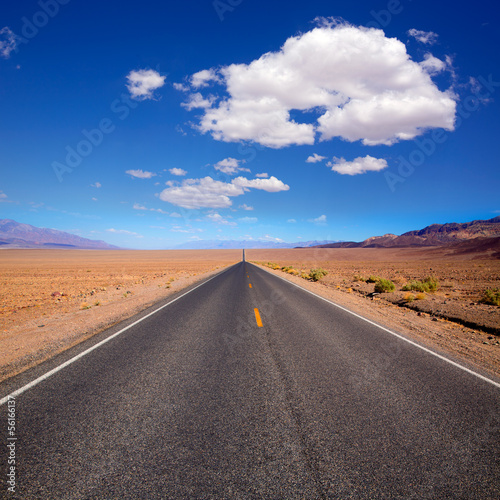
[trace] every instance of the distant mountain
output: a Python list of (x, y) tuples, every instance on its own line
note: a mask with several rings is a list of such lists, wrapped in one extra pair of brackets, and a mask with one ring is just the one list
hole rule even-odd
[(317, 246), (323, 248), (383, 248), (406, 247), (428, 247), (450, 245), (474, 239), (481, 240), (481, 245), (485, 244), (483, 240), (500, 236), (500, 216), (487, 220), (476, 220), (471, 222), (463, 223), (434, 224), (426, 227), (424, 229), (411, 231), (398, 236), (393, 234), (389, 234), (369, 238), (361, 242), (342, 242)]
[(13, 220), (7, 219), (0, 219), (0, 248), (56, 248), (79, 249), (119, 249), (119, 247), (114, 246), (102, 241), (86, 239), (69, 233), (52, 229), (40, 228), (27, 224), (19, 223)]
[(323, 241), (311, 241), (295, 243), (276, 242), (265, 240), (199, 240), (185, 243), (174, 248), (177, 249), (255, 249), (286, 248), (309, 247), (334, 243), (333, 242)]

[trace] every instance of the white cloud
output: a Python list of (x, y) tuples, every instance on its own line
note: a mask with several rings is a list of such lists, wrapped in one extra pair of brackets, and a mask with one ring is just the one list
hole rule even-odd
[(238, 160), (230, 157), (220, 161), (215, 164), (214, 167), (217, 170), (229, 175), (233, 175), (239, 171), (243, 171), (250, 172), (250, 170), (239, 166), (241, 163), (245, 163), (245, 160)]
[(217, 212), (212, 214), (207, 215), (207, 218), (212, 222), (219, 224), (228, 225), (233, 225), (231, 226), (237, 225), (233, 222), (229, 221), (222, 216)]
[(134, 203), (133, 208), (135, 210), (148, 210), (145, 206), (141, 205), (138, 203)]
[(161, 200), (189, 209), (198, 208), (227, 208), (233, 205), (230, 198), (242, 195), (251, 188), (264, 190), (268, 192), (275, 192), (287, 190), (290, 188), (275, 177), (268, 179), (248, 179), (241, 177), (233, 179), (231, 183), (227, 183), (215, 180), (208, 176), (201, 179), (186, 179), (179, 185), (172, 185), (162, 191), (159, 196)]
[(294, 219), (288, 219), (287, 222), (290, 223), (295, 223), (298, 222)]
[(185, 176), (187, 173), (187, 171), (180, 168), (172, 168), (168, 170), (172, 175), (181, 176)]
[(11, 52), (16, 49), (16, 38), (15, 34), (11, 31), (9, 27), (6, 26), (0, 30), (0, 55), (7, 60), (10, 56)]
[(242, 217), (244, 218), (239, 218), (238, 221), (244, 223), (254, 223), (258, 222), (258, 219), (255, 217)]
[(185, 108), (189, 111), (197, 108), (206, 109), (211, 107), (213, 103), (213, 99), (209, 98), (205, 98), (199, 93), (195, 93), (190, 95), (187, 102), (181, 104), (181, 106)]
[(215, 70), (213, 68), (208, 70), (203, 70), (196, 73), (192, 75), (190, 81), (192, 86), (195, 88), (205, 87), (209, 85), (208, 81), (209, 82), (213, 81), (218, 82), (219, 78)]
[(415, 29), (411, 29), (408, 31), (408, 35), (414, 38), (420, 42), (426, 44), (432, 45), (436, 43), (438, 38), (437, 34), (433, 32), (427, 32), (420, 30)]
[(105, 230), (108, 232), (116, 234), (120, 234), (137, 237), (138, 238), (142, 238), (143, 236), (137, 233), (126, 230), (119, 230), (112, 228)]
[(257, 176), (255, 177), (260, 178), (267, 178), (269, 177), (268, 173), (260, 173), (255, 175)]
[(273, 176), (268, 179), (254, 179), (250, 180), (243, 177), (237, 177), (231, 182), (236, 186), (243, 188), (251, 188), (263, 190), (269, 192), (274, 192), (285, 191), (289, 190), (289, 186), (284, 183)]
[(138, 169), (136, 170), (127, 170), (126, 173), (127, 174), (133, 177), (143, 179), (148, 179), (153, 177), (157, 175), (154, 173)]
[(101, 188), (102, 186), (103, 185), (99, 182), (94, 183), (96, 184), (91, 184), (91, 187), (97, 188)]
[(312, 222), (317, 225), (326, 225), (327, 223), (327, 217), (326, 215), (322, 215), (317, 218), (309, 220), (311, 222)]
[(420, 65), (428, 74), (433, 75), (438, 73), (446, 69), (447, 65), (446, 63), (429, 53), (424, 54), (424, 61), (421, 62)]
[(4, 201), (7, 200), (8, 196), (2, 191), (0, 191), (0, 201)]
[(247, 204), (242, 204), (244, 205), (240, 205), (239, 208), (244, 210), (247, 211), (253, 211), (254, 209), (254, 207), (246, 205)]
[(326, 159), (326, 157), (318, 155), (319, 154), (314, 153), (313, 155), (308, 157), (306, 160), (307, 163), (316, 163), (322, 161)]
[[(357, 27), (346, 24), (324, 24), (311, 31), (289, 38), (279, 51), (267, 53), (248, 64), (235, 64), (198, 73), (190, 79), (195, 88), (203, 87), (218, 77), (228, 93), (211, 94), (212, 104), (203, 110), (198, 127), (202, 133), (210, 133), (214, 139), (227, 142), (252, 141), (271, 148), (280, 148), (291, 145), (315, 144), (317, 138), (323, 141), (338, 137), (351, 142), (361, 140), (365, 145), (392, 144), (399, 141), (412, 139), (431, 127), (453, 130), (456, 106), (453, 93), (440, 91), (431, 78), (437, 67), (436, 60), (430, 59), (422, 65), (412, 60), (406, 51), (406, 46), (395, 38), (387, 38), (382, 30)], [(315, 123), (311, 123), (309, 112), (306, 124), (290, 117), (291, 110), (315, 112), (319, 115)]]
[(332, 162), (328, 162), (327, 166), (337, 173), (344, 175), (356, 175), (365, 173), (369, 171), (379, 171), (385, 169), (388, 165), (386, 159), (378, 159), (368, 155), (365, 157), (359, 157), (351, 161), (347, 161), (343, 158), (336, 158), (334, 157)]
[(170, 217), (177, 218), (182, 218), (182, 215), (176, 212), (171, 212), (170, 215)]
[(180, 83), (173, 83), (173, 85), (174, 89), (179, 91), (186, 92), (190, 90), (188, 86), (184, 84)]
[(92, 197), (92, 201), (98, 201), (98, 199), (94, 197)]
[(153, 99), (154, 97), (153, 93), (157, 89), (162, 87), (165, 83), (165, 76), (161, 76), (156, 70), (139, 70), (137, 71), (131, 71), (126, 77), (128, 81), (127, 87), (133, 99), (142, 100)]

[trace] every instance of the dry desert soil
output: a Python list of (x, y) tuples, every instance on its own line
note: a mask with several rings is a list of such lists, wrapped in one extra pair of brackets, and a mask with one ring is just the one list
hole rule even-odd
[[(500, 326), (500, 307), (480, 303), (484, 290), (500, 288), (500, 260), (484, 255), (452, 257), (434, 249), (361, 249), (246, 250), (246, 259), (261, 265), (265, 268), (376, 322), (430, 347), (486, 374), (500, 376), (499, 342)], [(152, 251), (44, 250), (5, 250), (0, 251), (0, 380), (4, 380), (57, 354), (102, 331), (108, 327), (141, 311), (164, 298), (241, 260), (241, 250)], [(399, 289), (410, 280), (423, 280), (428, 276), (434, 276), (439, 282), (439, 288), (419, 300), (407, 301), (407, 294)], [(361, 280), (372, 275), (390, 279), (396, 284), (396, 291), (370, 298), (374, 285)], [(299, 277), (309, 273), (312, 268), (323, 268), (329, 273), (318, 283)], [(300, 276), (280, 270), (284, 266), (291, 266)]]

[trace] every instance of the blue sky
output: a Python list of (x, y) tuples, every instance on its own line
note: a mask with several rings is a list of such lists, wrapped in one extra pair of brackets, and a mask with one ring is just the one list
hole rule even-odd
[(4, 4), (0, 24), (0, 217), (43, 227), (50, 227), (129, 248), (161, 249), (198, 239), (263, 239), (292, 242), (312, 240), (359, 240), (388, 232), (400, 233), (435, 223), (492, 218), (500, 213), (499, 179), (500, 127), (499, 7), (492, 2), (465, 4), (419, 0), (273, 2), (254, 0), (143, 1), (136, 3), (61, 0), (21, 1)]

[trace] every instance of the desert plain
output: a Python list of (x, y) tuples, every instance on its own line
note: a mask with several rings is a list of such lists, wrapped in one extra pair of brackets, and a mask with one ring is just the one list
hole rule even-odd
[[(500, 376), (500, 306), (482, 302), (485, 290), (500, 289), (500, 260), (490, 253), (451, 254), (444, 249), (399, 248), (317, 249), (246, 250), (246, 259), (302, 286), (376, 322), (490, 375)], [(63, 351), (183, 289), (241, 260), (241, 250), (115, 251), (111, 250), (30, 250), (0, 249), (0, 380), (6, 379)], [(424, 280), (431, 275), (437, 282), (436, 291), (422, 294), (400, 290), (410, 281)], [(373, 296), (374, 284), (366, 281), (371, 275), (391, 280), (395, 285), (395, 291)], [(328, 274), (316, 283), (300, 277), (314, 269), (323, 268)], [(289, 267), (299, 274), (281, 271), (281, 267)]]

